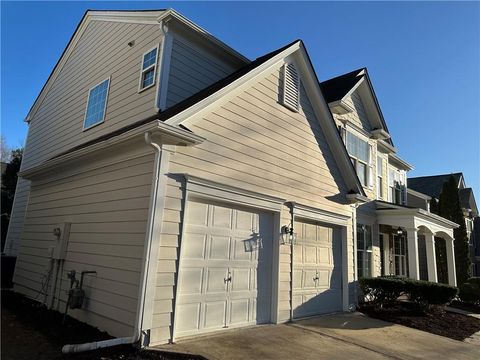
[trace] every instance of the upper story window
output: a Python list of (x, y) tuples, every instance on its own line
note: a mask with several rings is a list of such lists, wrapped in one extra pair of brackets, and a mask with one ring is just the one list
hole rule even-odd
[(151, 87), (155, 84), (155, 77), (156, 73), (157, 61), (158, 46), (146, 52), (143, 56), (142, 60), (141, 75), (140, 80), (139, 91), (141, 91)]
[(101, 123), (104, 121), (107, 102), (109, 87), (110, 77), (97, 85), (90, 89), (87, 102), (87, 106), (85, 116), (83, 128), (85, 130)]
[(389, 189), (388, 198), (389, 202), (396, 204), (406, 204), (406, 197), (405, 178), (400, 172), (390, 168), (389, 171), (389, 180), (388, 178), (389, 185)]
[(347, 150), (350, 156), (353, 163), (362, 186), (366, 187), (367, 186), (372, 187), (373, 183), (372, 164), (372, 151), (371, 147), (368, 142), (351, 133), (350, 131), (346, 131), (346, 144)]
[(378, 156), (377, 157), (377, 196), (380, 200), (381, 199), (384, 197), (383, 190), (383, 161), (382, 157)]

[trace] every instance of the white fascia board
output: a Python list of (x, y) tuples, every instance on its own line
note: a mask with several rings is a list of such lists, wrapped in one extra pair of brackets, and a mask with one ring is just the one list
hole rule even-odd
[(410, 164), (405, 161), (395, 154), (389, 154), (389, 159), (401, 166), (403, 170), (405, 170), (410, 171), (414, 169), (413, 165)]
[(388, 218), (412, 217), (413, 218), (417, 217), (417, 218), (434, 223), (435, 225), (444, 227), (448, 229), (454, 229), (459, 227), (459, 225), (453, 222), (442, 217), (419, 208), (413, 208), (409, 209), (405, 208), (406, 209), (377, 209), (375, 212), (377, 215), (382, 216), (388, 225)]
[[(431, 200), (432, 198), (431, 196), (418, 192), (409, 188), (407, 188), (407, 192), (419, 198), (426, 200)], [(407, 183), (408, 185), (408, 181), (407, 179)]]
[(269, 69), (275, 65), (281, 66), (283, 64), (284, 58), (300, 48), (300, 43), (296, 41), (296, 43), (249, 72), (232, 82), (226, 86), (188, 108), (166, 120), (165, 123), (174, 126), (182, 125), (187, 126), (192, 123), (196, 119), (200, 119), (202, 115), (209, 112), (212, 107), (217, 105), (217, 102), (225, 103), (239, 94), (249, 86), (256, 81), (259, 76), (262, 76), (265, 70)]
[(169, 9), (166, 11), (157, 18), (157, 22), (167, 21), (172, 18), (191, 29), (195, 31), (227, 52), (240, 60), (244, 63), (247, 64), (251, 62), (250, 60), (208, 32), (204, 29), (173, 9)]
[(359, 80), (344, 96), (341, 100), (342, 101), (344, 101), (353, 94), (354, 91), (365, 81), (365, 77), (363, 75)]
[(388, 153), (396, 153), (397, 151), (397, 149), (393, 146), (384, 141), (385, 140), (379, 139), (377, 142), (377, 144), (379, 147), (384, 149), (387, 150)]
[(116, 144), (124, 142), (132, 139), (135, 137), (142, 136), (147, 132), (154, 134), (158, 133), (158, 134), (171, 137), (179, 140), (187, 145), (195, 145), (203, 142), (205, 139), (191, 132), (178, 127), (170, 126), (158, 120), (152, 120), (152, 122), (136, 127), (119, 135), (82, 148), (46, 161), (38, 165), (20, 172), (19, 176), (28, 179), (46, 172), (63, 163), (77, 159), (96, 151), (104, 149)]

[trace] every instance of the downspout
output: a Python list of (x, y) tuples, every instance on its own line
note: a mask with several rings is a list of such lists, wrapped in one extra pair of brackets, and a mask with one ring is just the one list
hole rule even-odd
[(358, 286), (357, 282), (358, 280), (357, 257), (357, 211), (358, 203), (354, 203), (356, 204), (351, 205), (352, 211), (352, 236), (354, 252), (353, 256), (354, 272), (354, 280), (355, 284), (354, 289), (354, 300), (353, 302), (355, 306), (357, 305), (358, 297)]
[(154, 228), (155, 211), (156, 211), (158, 187), (159, 181), (159, 174), (161, 162), (161, 154), (162, 150), (160, 145), (152, 141), (151, 134), (148, 132), (145, 133), (145, 142), (153, 148), (155, 152), (154, 169), (154, 178), (151, 196), (150, 211), (148, 221), (146, 242), (145, 242), (143, 262), (141, 278), (141, 284), (139, 291), (136, 320), (133, 335), (129, 337), (116, 338), (108, 340), (81, 344), (74, 344), (62, 346), (62, 353), (73, 353), (87, 351), (124, 344), (134, 344), (141, 340), (143, 319), (145, 306), (146, 292), (149, 274), (148, 273)]
[[(292, 239), (290, 242), (290, 322), (294, 321), (293, 320), (293, 291), (294, 283), (293, 285), (294, 267), (294, 252), (293, 254), (294, 248), (294, 242)], [(292, 229), (294, 226), (294, 203), (290, 201), (290, 225)]]

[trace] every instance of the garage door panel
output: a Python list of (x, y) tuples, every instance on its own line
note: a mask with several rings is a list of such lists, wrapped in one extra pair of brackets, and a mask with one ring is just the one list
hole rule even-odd
[(241, 291), (246, 290), (248, 291), (252, 289), (251, 278), (251, 269), (233, 269), (232, 272), (232, 279), (231, 290), (234, 291)]
[(190, 239), (190, 243), (188, 247), (185, 248), (183, 256), (187, 259), (204, 259), (205, 255), (206, 243), (207, 238), (205, 234), (201, 234), (190, 233), (189, 235)]
[(177, 330), (183, 332), (196, 331), (200, 328), (201, 304), (199, 301), (198, 303), (182, 304), (177, 304), (177, 309), (178, 315), (175, 320)]
[[(224, 292), (226, 287), (225, 279), (228, 277), (228, 269), (224, 268), (207, 268), (206, 271), (206, 285), (205, 292), (208, 293)], [(184, 284), (182, 282), (182, 289)]]
[(215, 235), (210, 237), (209, 246), (209, 259), (216, 260), (228, 260), (230, 257), (230, 246), (231, 238), (226, 236), (219, 236)]
[(179, 290), (179, 294), (200, 294), (202, 291), (203, 280), (204, 274), (203, 268), (184, 268), (182, 272), (179, 275), (179, 280), (184, 285)]
[(244, 323), (248, 323), (250, 320), (250, 299), (233, 299), (231, 302), (230, 317), (229, 321), (230, 325), (236, 325)]
[(211, 206), (212, 212), (212, 225), (213, 227), (218, 228), (231, 229), (232, 227), (232, 209), (219, 206), (213, 206), (212, 208)]
[(208, 204), (197, 202), (190, 202), (188, 207), (187, 216), (189, 220), (189, 225), (194, 225), (207, 226), (208, 222)]
[(224, 326), (226, 313), (227, 309), (227, 301), (223, 300), (224, 301), (209, 301), (204, 304), (204, 328), (208, 329), (209, 328), (221, 328)]

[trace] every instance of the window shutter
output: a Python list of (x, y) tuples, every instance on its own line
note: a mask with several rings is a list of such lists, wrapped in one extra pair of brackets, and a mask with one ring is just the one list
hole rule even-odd
[(299, 76), (296, 68), (294, 64), (290, 63), (284, 65), (284, 72), (283, 70), (284, 77), (283, 81), (284, 85), (283, 90), (283, 104), (294, 111), (298, 111), (299, 107), (300, 99), (300, 85)]
[(368, 186), (371, 188), (373, 188), (374, 179), (373, 164), (373, 146), (371, 145), (369, 145), (369, 171), (368, 178), (369, 176), (368, 182)]

